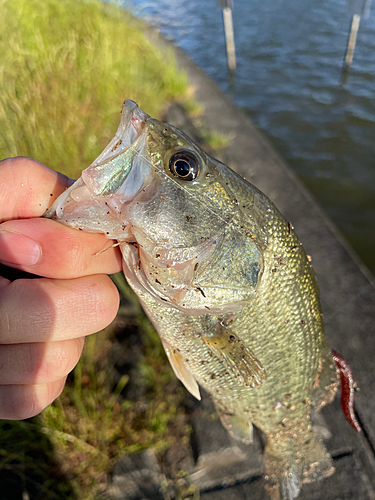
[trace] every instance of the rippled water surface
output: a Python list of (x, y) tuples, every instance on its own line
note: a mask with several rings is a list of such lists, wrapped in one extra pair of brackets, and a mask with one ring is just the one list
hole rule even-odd
[(136, 13), (158, 26), (163, 34), (179, 46), (214, 79), (223, 91), (231, 95), (234, 100), (263, 131), (312, 193), (371, 270), (375, 273), (375, 24), (375, 9), (370, 10), (368, 19), (362, 17), (353, 64), (345, 79), (342, 74), (342, 66), (351, 18), (346, 0), (234, 0), (233, 18), (237, 56), (237, 72), (234, 80), (228, 77), (221, 10), (215, 0), (133, 0), (131, 3)]

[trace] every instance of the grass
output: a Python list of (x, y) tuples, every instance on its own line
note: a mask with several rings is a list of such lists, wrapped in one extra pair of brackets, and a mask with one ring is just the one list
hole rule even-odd
[[(22, 486), (22, 495), (26, 493), (32, 498), (47, 500), (61, 499), (68, 500), (93, 500), (105, 495), (108, 474), (121, 455), (137, 452), (151, 447), (157, 452), (163, 452), (176, 439), (168, 425), (184, 413), (183, 404), (186, 393), (172, 373), (157, 334), (145, 316), (136, 298), (126, 284), (123, 275), (112, 276), (120, 290), (122, 298), (119, 316), (111, 326), (99, 334), (88, 337), (83, 354), (77, 366), (70, 376), (62, 395), (39, 416), (22, 422), (0, 422), (0, 484), (10, 488), (14, 477)], [(118, 350), (123, 344), (123, 351), (131, 350), (126, 341), (126, 335), (133, 335), (138, 332), (138, 351), (130, 352), (130, 356), (137, 358), (131, 369), (131, 375), (118, 373)], [(185, 423), (184, 434), (188, 437), (189, 429)], [(10, 498), (16, 498), (15, 492), (12, 488)], [(132, 385), (132, 390), (127, 390), (127, 385)], [(110, 375), (117, 370), (117, 376)]]
[(203, 117), (204, 111), (204, 107), (194, 99), (193, 89), (189, 87), (186, 97), (181, 103), (182, 107), (188, 115), (199, 135), (201, 141), (207, 149), (211, 150), (211, 152), (217, 152), (229, 146), (234, 137), (230, 134), (223, 134), (207, 126)]
[(119, 122), (122, 101), (126, 98), (133, 99), (148, 113), (157, 118), (170, 100), (183, 97), (187, 87), (185, 75), (177, 72), (171, 54), (161, 54), (142, 33), (141, 24), (126, 12), (111, 4), (94, 0), (45, 0), (41, 2), (37, 0), (0, 0), (0, 80), (1, 84), (0, 105), (0, 157), (28, 155), (75, 178), (83, 168), (91, 163), (113, 136)]
[[(23, 155), (32, 157), (72, 177), (78, 177), (80, 171), (91, 163), (113, 136), (119, 122), (121, 105), (124, 98), (134, 99), (149, 114), (158, 118), (171, 100), (185, 100), (187, 93), (186, 77), (177, 71), (171, 54), (160, 54), (142, 33), (142, 25), (129, 14), (113, 5), (95, 0), (0, 0), (0, 158)], [(38, 417), (22, 422), (0, 422), (0, 483), (6, 496), (48, 500), (56, 499), (89, 500), (100, 497), (105, 489), (108, 472), (120, 455), (152, 447), (157, 450), (165, 449), (174, 439), (169, 425), (182, 411), (179, 406), (186, 392), (173, 376), (156, 333), (121, 277), (115, 276), (115, 280), (122, 292), (120, 313), (114, 324), (99, 334), (88, 338), (82, 358), (71, 375), (62, 396)], [(135, 332), (137, 340), (137, 362), (132, 364), (131, 373), (121, 372), (113, 348), (126, 344)]]
[[(115, 323), (104, 332), (87, 338), (86, 348), (61, 397), (41, 414), (39, 429), (50, 438), (54, 445), (66, 458), (63, 462), (63, 471), (72, 478), (70, 482), (77, 498), (93, 499), (104, 490), (107, 483), (107, 474), (120, 456), (140, 451), (150, 447), (157, 451), (163, 451), (174, 439), (168, 429), (169, 423), (183, 412), (181, 406), (185, 393), (173, 375), (167, 361), (158, 337), (126, 283), (122, 275), (115, 275), (113, 279), (119, 287), (122, 297), (120, 314)], [(113, 346), (128, 348), (125, 335), (140, 332), (138, 354), (132, 353), (137, 359), (131, 370), (131, 376), (127, 373), (110, 376), (117, 366)], [(127, 390), (128, 384), (133, 386), (131, 390)]]
[(210, 148), (211, 150), (218, 151), (227, 147), (228, 147), (233, 140), (234, 136), (227, 134), (223, 134), (217, 131), (209, 129), (203, 125), (200, 128), (198, 123), (194, 125), (198, 128), (202, 139), (206, 147)]

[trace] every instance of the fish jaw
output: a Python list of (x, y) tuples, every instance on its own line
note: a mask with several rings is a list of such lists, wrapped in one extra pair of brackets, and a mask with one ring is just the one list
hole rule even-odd
[[(141, 185), (140, 181), (142, 176), (142, 165), (138, 165), (137, 177), (138, 183), (134, 177), (130, 183), (128, 178), (136, 169), (134, 162), (139, 154), (145, 154), (146, 124), (150, 116), (138, 108), (137, 104), (130, 100), (126, 100), (123, 105), (121, 122), (114, 138), (101, 154), (89, 167), (82, 172), (82, 178), (85, 184), (94, 195), (101, 197), (106, 197), (116, 194), (122, 194), (127, 193), (127, 199), (132, 199), (139, 190)], [(126, 189), (123, 188), (126, 183)]]
[(91, 232), (102, 232), (109, 238), (114, 238), (124, 240), (131, 238), (128, 222), (121, 217), (121, 213), (123, 206), (130, 203), (140, 191), (153, 182), (153, 169), (147, 155), (147, 123), (150, 118), (147, 114), (138, 108), (137, 104), (129, 100), (125, 100), (122, 110), (122, 119), (115, 136), (104, 150), (92, 164), (82, 172), (82, 176), (66, 190), (45, 213), (45, 217), (55, 219), (62, 223), (81, 230)]

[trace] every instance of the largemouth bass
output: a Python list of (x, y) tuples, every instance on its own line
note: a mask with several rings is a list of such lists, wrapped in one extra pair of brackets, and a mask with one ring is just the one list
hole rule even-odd
[(208, 155), (182, 132), (147, 115), (133, 101), (125, 101), (120, 125), (115, 137), (99, 157), (83, 172), (81, 177), (57, 199), (46, 215), (79, 230), (103, 233), (120, 244), (125, 276), (159, 334), (175, 374), (195, 397), (200, 398), (199, 385), (210, 393), (223, 424), (234, 436), (246, 442), (251, 442), (254, 423), (267, 437), (264, 455), (266, 487), (272, 500), (297, 498), (303, 483), (320, 479), (333, 473), (332, 461), (324, 446), (312, 431), (310, 420), (311, 407), (318, 410), (333, 399), (339, 384), (339, 373), (334, 361), (346, 369), (345, 363), (337, 354), (333, 356), (325, 335), (315, 274), (302, 246), (292, 227), (264, 194), (226, 166)]

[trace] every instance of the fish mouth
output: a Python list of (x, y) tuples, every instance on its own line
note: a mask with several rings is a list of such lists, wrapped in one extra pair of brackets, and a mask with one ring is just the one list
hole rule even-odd
[(145, 156), (147, 130), (146, 123), (151, 117), (141, 110), (136, 103), (130, 100), (126, 100), (123, 105), (121, 122), (113, 139), (95, 161), (86, 169), (82, 173), (83, 182), (94, 195), (100, 197), (107, 197), (116, 194), (122, 194), (123, 202), (130, 198), (134, 198), (143, 183), (142, 180), (147, 176), (151, 169)]
[(150, 116), (141, 110), (135, 102), (128, 99), (124, 101), (121, 113), (122, 115), (120, 124), (114, 137), (104, 150), (88, 168), (84, 172), (88, 171), (106, 162), (110, 161), (115, 157), (124, 152), (133, 144), (134, 144), (144, 131), (146, 123)]
[(147, 137), (147, 121), (151, 119), (149, 115), (142, 111), (135, 102), (126, 99), (123, 105), (121, 122), (114, 137), (103, 151), (89, 167), (82, 171), (81, 177), (61, 195), (46, 213), (45, 217), (52, 217), (61, 218), (67, 203), (73, 201), (78, 203), (93, 199), (105, 201), (107, 205), (117, 212), (122, 205), (131, 202), (142, 189), (152, 182), (152, 166), (147, 157), (146, 141)]

